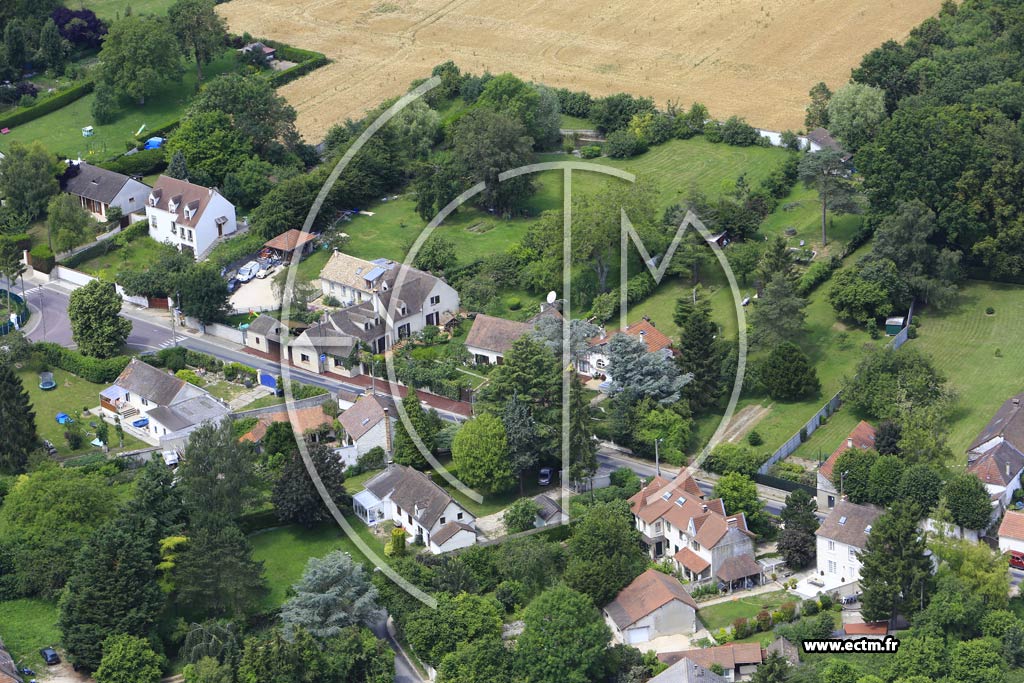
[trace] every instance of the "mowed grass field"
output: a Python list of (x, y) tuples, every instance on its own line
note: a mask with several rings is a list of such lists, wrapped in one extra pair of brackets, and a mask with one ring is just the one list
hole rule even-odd
[(19, 599), (0, 602), (0, 638), (16, 663), (45, 673), (45, 666), (38, 652), (40, 648), (59, 645), (60, 632), (57, 627), (58, 611), (55, 603), (37, 599)]
[(165, 15), (169, 7), (173, 4), (175, 0), (77, 0), (67, 5), (73, 8), (82, 7), (93, 10), (99, 17), (109, 21), (119, 16), (124, 16), (126, 7), (130, 6), (134, 14), (146, 14)]
[(795, 602), (799, 600), (785, 591), (778, 591), (739, 598), (705, 607), (701, 607), (698, 611), (698, 616), (703, 624), (711, 631), (730, 626), (736, 619), (743, 618), (753, 619), (762, 609), (769, 612), (777, 610), (784, 602)]
[[(980, 431), (993, 416), (1004, 401), (1024, 390), (1024, 346), (1018, 342), (1024, 335), (1024, 286), (972, 281), (965, 285), (955, 305), (944, 311), (924, 310), (920, 320), (919, 338), (908, 343), (930, 356), (939, 370), (948, 378), (949, 384), (959, 395), (957, 409), (950, 423), (949, 444), (955, 456), (954, 466), (963, 467), (963, 454)], [(986, 315), (987, 307), (995, 308), (995, 315)]]
[(412, 80), (428, 76), (433, 66), (449, 60), (472, 73), (511, 71), (522, 78), (600, 96), (622, 91), (653, 98), (657, 103), (703, 101), (716, 118), (743, 115), (754, 125), (776, 130), (802, 128), (808, 89), (820, 80), (839, 88), (865, 53), (889, 39), (903, 39), (916, 24), (939, 11), (941, 0), (865, 0), (854, 4), (837, 0), (738, 0), (728, 3), (662, 3), (652, 0), (630, 3), (569, 3), (529, 2), (525, 5), (489, 0), (470, 0), (454, 3), (441, 0), (235, 0), (217, 6), (232, 31), (270, 38), (324, 52), (333, 63), (280, 89), (299, 113), (298, 129), (313, 143), (320, 140), (332, 124), (359, 117), (383, 100), (404, 93)]
[[(161, 92), (148, 99), (144, 105), (124, 104), (113, 122), (99, 126), (94, 122), (91, 109), (96, 94), (92, 93), (56, 111), (23, 125), (13, 127), (9, 133), (0, 139), (0, 151), (4, 151), (13, 141), (28, 143), (39, 140), (50, 152), (76, 158), (103, 160), (125, 151), (129, 143), (133, 146), (137, 143), (135, 135), (142, 125), (146, 124), (146, 131), (157, 129), (179, 118), (196, 91), (196, 75), (194, 66), (183, 62), (184, 71), (181, 78), (173, 82)], [(235, 70), (237, 63), (233, 50), (227, 50), (218, 59), (204, 67), (204, 79)], [(83, 137), (81, 128), (92, 125), (95, 133), (90, 137)]]

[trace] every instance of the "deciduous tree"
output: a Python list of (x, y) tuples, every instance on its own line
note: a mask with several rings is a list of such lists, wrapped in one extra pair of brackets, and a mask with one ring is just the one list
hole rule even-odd
[(524, 679), (536, 683), (588, 683), (595, 680), (602, 657), (610, 638), (610, 632), (597, 609), (588, 597), (564, 585), (559, 585), (542, 593), (523, 611), (524, 630), (517, 640), (516, 655), (516, 670)]
[[(186, 116), (167, 142), (166, 149), (169, 161), (173, 162), (178, 153), (183, 156), (188, 179), (196, 183), (208, 186), (221, 186), (226, 175), (246, 162), (253, 153), (253, 144), (240, 129), (236, 128), (231, 118), (222, 112), (209, 112), (203, 111)], [(174, 168), (175, 173), (181, 173), (181, 168)]]
[(967, 529), (980, 530), (986, 529), (992, 520), (991, 498), (982, 481), (972, 474), (966, 473), (959, 473), (951, 476), (942, 490), (942, 495), (956, 524)]
[(499, 182), (498, 177), (499, 173), (525, 165), (531, 160), (533, 140), (528, 133), (528, 129), (516, 119), (488, 108), (473, 109), (460, 119), (454, 130), (453, 159), (462, 176), (472, 183), (485, 182), (485, 188), (479, 195), (482, 206), (501, 215), (508, 215), (533, 193), (532, 180), (526, 175)]
[(176, 305), (185, 315), (198, 319), (204, 326), (222, 320), (228, 308), (229, 295), (226, 282), (212, 263), (196, 263), (183, 272), (176, 280)]
[(155, 653), (147, 639), (127, 634), (115, 634), (107, 637), (103, 644), (103, 655), (101, 663), (95, 674), (96, 683), (156, 683), (160, 681), (165, 658)]
[(291, 150), (298, 145), (300, 139), (295, 128), (296, 111), (276, 91), (268, 79), (256, 76), (248, 77), (236, 74), (229, 74), (210, 80), (197, 95), (190, 105), (187, 116), (192, 116), (207, 112), (219, 112), (229, 117), (235, 129), (239, 130), (254, 146), (259, 154), (264, 158), (277, 144)]
[(452, 443), (452, 451), (453, 463), (457, 469), (460, 479), (468, 485), (490, 493), (505, 491), (514, 486), (515, 480), (508, 458), (508, 450), (504, 427), (500, 419), (489, 413), (484, 413), (469, 421), (459, 430)]
[(181, 55), (177, 41), (167, 39), (174, 34), (174, 29), (166, 18), (143, 14), (123, 17), (111, 24), (99, 55), (100, 68), (99, 75), (100, 80), (125, 96), (144, 104), (146, 99), (159, 92), (166, 85), (178, 79), (182, 71)]
[(756, 485), (750, 477), (737, 473), (731, 473), (723, 476), (716, 482), (714, 489), (714, 495), (722, 499), (726, 510), (731, 515), (743, 513), (751, 530), (759, 534), (768, 533), (770, 524), (764, 511), (764, 504), (757, 495)]
[[(420, 469), (428, 468), (428, 463), (400, 416), (396, 414), (395, 436), (393, 450), (393, 458), (395, 462)], [(427, 449), (431, 448), (436, 432), (435, 425), (421, 405), (416, 391), (412, 387), (402, 399), (402, 404), (415, 433)]]
[(456, 596), (442, 593), (437, 596), (437, 609), (422, 609), (406, 622), (405, 633), (412, 648), (423, 660), (435, 666), (448, 654), (455, 651), (460, 642), (471, 642), (490, 637), (500, 637), (502, 626), (500, 605), (492, 598), (462, 593)]
[(226, 21), (214, 10), (215, 0), (177, 0), (168, 10), (169, 19), (183, 52), (190, 53), (196, 64), (197, 74), (197, 85), (203, 81), (203, 65), (209, 63), (223, 50), (227, 35)]
[(79, 349), (83, 354), (97, 358), (111, 358), (120, 352), (132, 329), (131, 321), (121, 316), (122, 297), (118, 294), (113, 283), (100, 280), (95, 280), (71, 293), (69, 301), (68, 312), (73, 338)]
[[(287, 460), (280, 476), (274, 484), (272, 494), (272, 500), (279, 518), (282, 522), (299, 524), (307, 528), (312, 528), (331, 517), (330, 512), (317, 489), (301, 455), (294, 452)], [(326, 446), (317, 443), (308, 449), (309, 458), (313, 461), (316, 473), (332, 498), (340, 504), (345, 494), (344, 479), (344, 465), (334, 453)]]
[(568, 560), (564, 576), (568, 586), (590, 597), (596, 605), (605, 605), (646, 568), (647, 560), (640, 544), (639, 532), (635, 529), (632, 518), (624, 501), (594, 504), (575, 526), (569, 542)]
[(58, 168), (56, 159), (36, 140), (28, 145), (14, 141), (5, 151), (5, 157), (0, 163), (0, 193), (5, 199), (5, 205), (15, 212), (23, 214), (31, 219), (41, 215), (51, 197), (59, 192), (59, 184), (57, 180)]
[(88, 213), (81, 206), (78, 198), (67, 194), (59, 194), (52, 197), (47, 205), (47, 223), (50, 239), (54, 248), (58, 253), (69, 250), (85, 242), (89, 235), (90, 228), (94, 227), (95, 223)]
[(840, 139), (848, 151), (854, 152), (874, 137), (882, 123), (886, 120), (887, 116), (884, 99), (886, 94), (879, 88), (860, 83), (852, 82), (839, 89), (828, 102), (828, 125), (830, 132)]
[(535, 520), (540, 508), (534, 500), (529, 498), (520, 498), (505, 510), (502, 518), (507, 532), (510, 533), (517, 533), (533, 529), (535, 525)]

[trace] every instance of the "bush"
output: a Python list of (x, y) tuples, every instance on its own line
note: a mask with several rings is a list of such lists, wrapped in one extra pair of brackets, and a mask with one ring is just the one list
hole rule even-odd
[(299, 400), (327, 394), (327, 390), (321, 387), (294, 382), (291, 382), (291, 390), (294, 400)]
[(798, 294), (803, 297), (807, 296), (819, 286), (830, 279), (834, 271), (838, 269), (842, 262), (837, 256), (834, 256), (826, 261), (817, 261), (811, 264), (803, 274), (798, 282), (796, 289)]
[(38, 101), (31, 107), (20, 109), (4, 116), (0, 116), (0, 128), (9, 128), (27, 123), (64, 107), (92, 92), (95, 86), (94, 81), (87, 81), (66, 89), (44, 99)]
[(747, 618), (741, 617), (733, 621), (733, 638), (737, 640), (743, 639), (751, 635), (750, 628)]
[(796, 617), (796, 603), (791, 601), (783, 603), (779, 608), (779, 611), (782, 615), (782, 621), (790, 622)]
[(806, 599), (801, 604), (801, 616), (815, 616), (819, 611), (819, 605), (817, 601), (813, 599)]
[[(133, 154), (120, 156), (112, 160), (98, 164), (102, 168), (126, 175), (135, 176), (151, 175), (162, 172), (167, 166), (164, 149), (153, 149), (139, 151)], [(152, 136), (148, 132), (147, 137)]]
[(756, 616), (756, 623), (758, 631), (765, 632), (771, 629), (772, 625), (772, 620), (771, 613), (766, 610), (761, 610)]
[(48, 274), (52, 271), (55, 265), (55, 255), (48, 245), (44, 244), (40, 244), (33, 247), (30, 252), (30, 259), (32, 267), (42, 272)]
[(187, 350), (185, 354), (185, 360), (187, 365), (194, 367), (201, 368), (210, 372), (215, 372), (220, 371), (223, 366), (223, 362), (211, 355), (195, 351)]
[(199, 387), (203, 386), (205, 383), (196, 373), (188, 369), (183, 369), (175, 372), (176, 377), (184, 381)]
[(827, 611), (831, 608), (833, 604), (833, 600), (830, 594), (824, 593), (819, 597), (819, 604), (822, 611)]
[(170, 347), (159, 351), (153, 356), (147, 358), (147, 362), (156, 367), (160, 367), (168, 369), (174, 372), (182, 370), (187, 366), (186, 358), (187, 350), (183, 347)]
[(90, 382), (98, 384), (108, 384), (116, 379), (128, 364), (130, 358), (126, 356), (117, 356), (106, 359), (99, 359), (85, 356), (77, 351), (65, 348), (52, 342), (40, 342), (35, 345), (35, 349), (47, 364), (60, 368)]
[(247, 379), (255, 383), (258, 375), (257, 371), (247, 366), (233, 362), (225, 365), (223, 369), (225, 378), (231, 381), (237, 381)]
[(755, 429), (748, 434), (747, 439), (748, 443), (752, 446), (758, 446), (763, 444), (763, 439), (761, 435)]
[(527, 598), (525, 587), (520, 581), (514, 580), (506, 580), (498, 584), (495, 593), (495, 597), (502, 605), (507, 613), (512, 613), (515, 609), (524, 605)]
[(637, 136), (633, 133), (627, 130), (617, 130), (608, 135), (606, 143), (606, 148), (608, 156), (614, 158), (628, 158), (642, 153), (647, 151), (647, 145)]
[(517, 297), (509, 297), (506, 301), (506, 305), (510, 311), (516, 311), (522, 309), (522, 304), (521, 300)]
[(384, 551), (386, 556), (391, 557), (396, 557), (404, 555), (406, 551), (406, 535), (404, 529), (400, 527), (396, 527), (391, 530), (391, 539), (385, 545)]
[(985, 311), (987, 315), (994, 315), (995, 311), (994, 307), (988, 306)]
[(723, 123), (720, 128), (722, 141), (729, 145), (738, 146), (750, 146), (758, 143), (760, 136), (757, 130), (751, 126), (742, 118), (736, 116), (732, 116)]
[(584, 159), (591, 159), (599, 157), (601, 154), (601, 147), (596, 145), (589, 145), (580, 148), (580, 156)]

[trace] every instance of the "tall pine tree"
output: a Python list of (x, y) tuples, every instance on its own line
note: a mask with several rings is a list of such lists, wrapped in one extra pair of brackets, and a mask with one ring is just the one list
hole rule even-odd
[(863, 614), (866, 621), (893, 620), (898, 613), (910, 617), (924, 607), (930, 596), (932, 584), (932, 560), (925, 554), (926, 548), (924, 535), (917, 527), (918, 516), (915, 507), (910, 503), (898, 502), (875, 521), (860, 558), (862, 563), (860, 584), (863, 591)]
[[(279, 478), (273, 487), (272, 500), (280, 520), (286, 523), (297, 523), (307, 528), (312, 528), (321, 522), (330, 518), (330, 513), (306, 468), (304, 460), (299, 453), (293, 453), (285, 465)], [(345, 494), (344, 481), (344, 466), (328, 447), (321, 445), (315, 445), (308, 450), (315, 467), (317, 474), (334, 500), (339, 502)]]
[(3, 436), (0, 440), (0, 470), (9, 473), (19, 473), (24, 471), (30, 452), (35, 449), (38, 440), (35, 423), (35, 415), (27, 392), (21, 380), (10, 365), (0, 362), (0, 432)]
[(62, 633), (62, 642), (75, 664), (93, 671), (99, 666), (103, 655), (103, 640), (111, 634), (127, 634), (142, 637), (148, 637), (163, 606), (164, 596), (157, 583), (155, 568), (157, 554), (152, 538), (151, 521), (140, 524), (121, 518), (104, 525), (86, 543), (76, 561), (60, 602), (59, 626)]
[(578, 376), (574, 374), (571, 380), (569, 407), (569, 440), (570, 476), (577, 481), (585, 480), (593, 476), (598, 468), (596, 456), (596, 443), (593, 438), (593, 432), (589, 412), (589, 407), (583, 392), (583, 388)]
[[(402, 404), (412, 426), (426, 448), (431, 450), (436, 430), (434, 422), (422, 407), (415, 390), (411, 386), (406, 395), (402, 400)], [(422, 470), (428, 467), (427, 460), (406, 428), (404, 420), (398, 419), (396, 424), (395, 433), (393, 458), (395, 462)]]
[(520, 493), (523, 494), (523, 474), (536, 463), (538, 457), (537, 444), (537, 427), (529, 405), (519, 400), (517, 395), (513, 395), (506, 403), (502, 416), (502, 421), (505, 428), (509, 459), (513, 474), (519, 481)]
[(184, 180), (188, 180), (188, 171), (186, 161), (184, 155), (181, 150), (177, 150), (173, 154), (164, 175), (174, 178)]
[(201, 525), (190, 530), (189, 540), (181, 554), (175, 570), (175, 584), (178, 588), (178, 600), (181, 605), (186, 606), (191, 616), (205, 616), (242, 618), (254, 611), (266, 590), (263, 574), (263, 563), (252, 560), (252, 547), (237, 525), (229, 522), (221, 525)]
[(699, 301), (681, 327), (679, 365), (683, 374), (692, 374), (692, 379), (682, 387), (682, 394), (689, 402), (695, 413), (702, 413), (717, 404), (721, 391), (721, 380), (723, 355), (721, 346), (717, 343), (718, 327), (711, 319), (707, 302)]

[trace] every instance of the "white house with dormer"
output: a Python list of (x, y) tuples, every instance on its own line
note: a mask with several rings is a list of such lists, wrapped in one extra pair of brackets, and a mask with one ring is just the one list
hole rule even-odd
[[(809, 578), (806, 590), (811, 595), (821, 592), (839, 591), (845, 595), (856, 592), (860, 576), (861, 561), (860, 554), (864, 549), (873, 524), (884, 511), (876, 506), (855, 504), (840, 498), (816, 531), (817, 569), (816, 575)], [(801, 580), (801, 589), (805, 582)]]
[(151, 237), (159, 242), (169, 244), (180, 251), (188, 253), (198, 260), (203, 260), (218, 241), (234, 234), (237, 230), (235, 207), (214, 188), (207, 188), (167, 176), (161, 176), (148, 195), (145, 209)]

